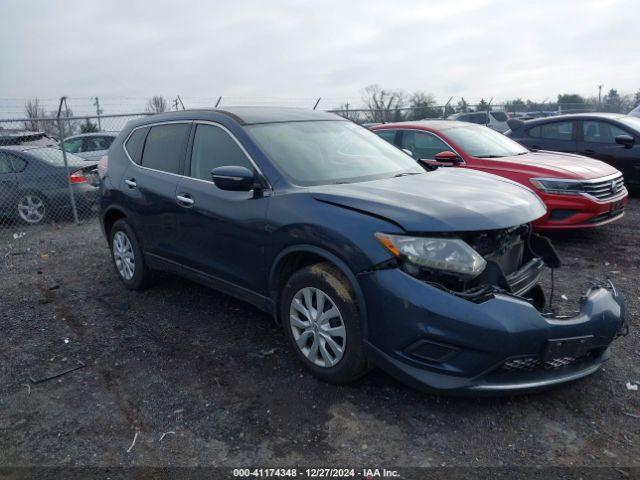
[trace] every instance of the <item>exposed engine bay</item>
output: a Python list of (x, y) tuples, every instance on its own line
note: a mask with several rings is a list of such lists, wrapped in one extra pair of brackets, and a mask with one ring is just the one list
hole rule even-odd
[(457, 237), (462, 239), (485, 259), (486, 266), (480, 275), (470, 278), (442, 271), (417, 266), (412, 263), (399, 260), (401, 268), (413, 276), (434, 286), (471, 301), (478, 303), (488, 300), (494, 293), (506, 293), (526, 299), (542, 312), (546, 306), (546, 299), (539, 281), (545, 266), (554, 269), (560, 267), (560, 260), (550, 241), (546, 238), (533, 232), (530, 225), (526, 224), (506, 229), (458, 233)]

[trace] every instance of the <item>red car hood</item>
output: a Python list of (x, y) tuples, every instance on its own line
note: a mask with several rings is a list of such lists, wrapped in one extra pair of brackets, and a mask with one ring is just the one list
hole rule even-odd
[(497, 159), (481, 159), (494, 168), (531, 174), (532, 176), (545, 177), (585, 179), (594, 179), (618, 173), (617, 169), (601, 161), (578, 155), (547, 151), (539, 151), (516, 156)]

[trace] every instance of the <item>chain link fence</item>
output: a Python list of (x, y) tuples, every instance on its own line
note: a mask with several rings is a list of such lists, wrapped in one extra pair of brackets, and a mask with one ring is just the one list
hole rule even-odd
[[(26, 250), (26, 239), (34, 229), (51, 229), (52, 225), (67, 224), (85, 224), (96, 216), (99, 191), (97, 167), (102, 156), (106, 154), (114, 138), (128, 121), (149, 114), (145, 113), (90, 116), (64, 116), (64, 110), (60, 109), (59, 114), (41, 118), (0, 119), (0, 272), (11, 271), (35, 267), (26, 259), (31, 258)], [(366, 108), (345, 108), (328, 110), (363, 125), (412, 120), (447, 118), (453, 114), (494, 111), (504, 112), (507, 117), (524, 119), (568, 113), (607, 110), (606, 105), (578, 104), (513, 104), (499, 105), (483, 104), (471, 105), (458, 103), (442, 105), (427, 104), (415, 107), (370, 109)]]
[(10, 119), (0, 120), (0, 272), (20, 271), (25, 268), (33, 268), (41, 259), (33, 259), (26, 249), (27, 239), (35, 229), (50, 229), (53, 224), (70, 223), (82, 224), (92, 219), (97, 211), (99, 193), (97, 168), (100, 158), (106, 154), (112, 141), (128, 121), (145, 114), (131, 114), (88, 117), (73, 117)]

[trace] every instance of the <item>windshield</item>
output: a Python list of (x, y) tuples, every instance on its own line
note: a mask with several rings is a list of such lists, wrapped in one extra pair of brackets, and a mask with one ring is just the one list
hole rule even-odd
[(640, 117), (628, 116), (627, 116), (617, 119), (621, 122), (626, 125), (630, 127), (637, 132), (640, 133)]
[(528, 150), (504, 135), (484, 126), (466, 126), (447, 129), (444, 133), (463, 150), (468, 154), (475, 157), (488, 158), (496, 158), (526, 154)]
[[(24, 151), (26, 153), (38, 159), (46, 162), (54, 166), (64, 166), (64, 162), (62, 150), (55, 148), (32, 148)], [(82, 157), (67, 153), (67, 161), (69, 165), (90, 165), (90, 163), (85, 161)]]
[(284, 176), (294, 184), (306, 186), (336, 183), (347, 183), (393, 177), (397, 175), (425, 173), (423, 169), (409, 156), (368, 130), (347, 121), (304, 121), (253, 125), (246, 127), (252, 137)]

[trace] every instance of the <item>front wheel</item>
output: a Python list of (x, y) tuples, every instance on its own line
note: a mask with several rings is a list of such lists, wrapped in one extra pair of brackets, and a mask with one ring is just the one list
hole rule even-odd
[(349, 383), (367, 372), (367, 365), (364, 353), (361, 323), (356, 301), (349, 283), (341, 272), (330, 263), (321, 263), (304, 268), (293, 274), (284, 287), (281, 306), (281, 320), (291, 347), (301, 360), (314, 375), (323, 380), (334, 383)]

